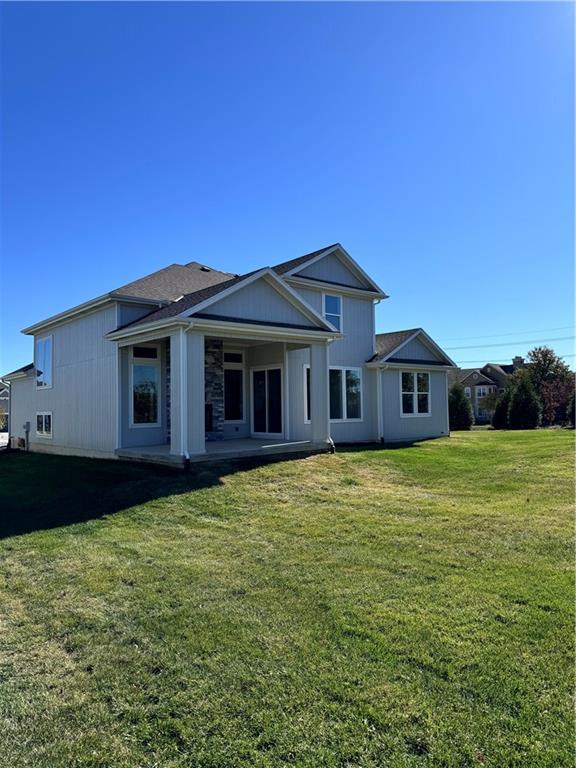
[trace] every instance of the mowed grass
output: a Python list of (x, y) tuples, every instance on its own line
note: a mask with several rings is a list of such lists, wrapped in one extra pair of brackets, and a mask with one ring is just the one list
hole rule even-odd
[(8, 768), (209, 768), (243, 766), (437, 766), (554, 767), (573, 766), (573, 718), (572, 714), (574, 599), (573, 566), (573, 432), (548, 430), (535, 432), (473, 432), (393, 450), (352, 450), (249, 468), (205, 468), (187, 475), (118, 463), (22, 454), (0, 456), (0, 766)]

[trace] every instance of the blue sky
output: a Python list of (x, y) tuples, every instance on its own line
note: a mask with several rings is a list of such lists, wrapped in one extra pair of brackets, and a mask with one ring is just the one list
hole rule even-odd
[(547, 338), (560, 354), (573, 355), (573, 291), (574, 206), (573, 103), (573, 5), (565, 3), (130, 3), (9, 3), (2, 6), (2, 155), (1, 372), (31, 361), (32, 341), (18, 333), (22, 327), (171, 263), (198, 260), (231, 272), (244, 272), (340, 241), (391, 296), (376, 309), (378, 331), (423, 326), (459, 362), (505, 361)]

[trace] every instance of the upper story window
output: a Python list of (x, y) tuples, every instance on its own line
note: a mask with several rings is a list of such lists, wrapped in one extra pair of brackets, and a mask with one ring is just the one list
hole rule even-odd
[(477, 386), (476, 389), (476, 397), (478, 401), (479, 401), (485, 397), (486, 397), (489, 391), (489, 387), (483, 385), (481, 386)]
[(52, 336), (48, 336), (36, 339), (35, 348), (36, 388), (52, 388), (52, 382), (53, 359), (52, 352)]
[(135, 346), (132, 350), (131, 373), (132, 394), (131, 409), (131, 426), (160, 426), (160, 407), (161, 373), (159, 347), (155, 345)]
[(324, 294), (323, 298), (324, 310), (324, 316), (328, 322), (330, 322), (338, 331), (342, 331), (342, 298), (336, 295)]
[(469, 387), (465, 387), (465, 395), (467, 398), (471, 398), (471, 388)]
[(428, 372), (400, 371), (401, 383), (401, 412), (402, 416), (425, 416), (430, 415), (430, 375)]

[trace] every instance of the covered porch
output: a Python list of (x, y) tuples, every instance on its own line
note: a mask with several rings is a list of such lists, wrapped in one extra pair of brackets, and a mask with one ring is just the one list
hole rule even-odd
[[(330, 449), (328, 401), (328, 333), (311, 329), (250, 326), (246, 323), (210, 322), (194, 319), (170, 329), (170, 333), (140, 335), (118, 341), (118, 434), (116, 454), (119, 458), (172, 465), (240, 458), (316, 452)], [(293, 429), (294, 419), (304, 422), (303, 370), (291, 370), (291, 352), (306, 349), (310, 368), (307, 397), (309, 413), (306, 440)]]

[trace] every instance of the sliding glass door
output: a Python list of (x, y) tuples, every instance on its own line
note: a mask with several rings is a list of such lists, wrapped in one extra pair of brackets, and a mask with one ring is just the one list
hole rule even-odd
[(282, 418), (282, 369), (278, 367), (252, 370), (252, 432), (256, 435), (281, 435), (283, 431)]

